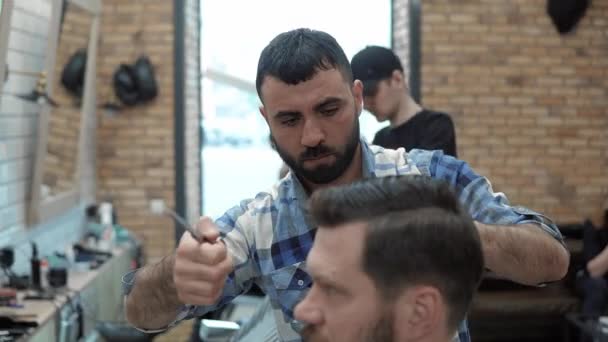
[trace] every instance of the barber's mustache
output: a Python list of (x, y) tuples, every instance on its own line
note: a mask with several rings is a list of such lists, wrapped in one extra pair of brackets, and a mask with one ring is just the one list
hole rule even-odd
[(325, 145), (321, 144), (320, 144), (314, 147), (308, 147), (304, 152), (300, 154), (300, 158), (299, 156), (300, 161), (303, 161), (311, 159), (316, 159), (327, 155), (334, 154), (337, 152), (333, 149)]

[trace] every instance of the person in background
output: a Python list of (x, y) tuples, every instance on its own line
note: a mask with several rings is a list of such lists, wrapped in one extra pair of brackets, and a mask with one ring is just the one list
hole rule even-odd
[(588, 247), (585, 251), (585, 257), (587, 261), (586, 268), (587, 271), (591, 277), (596, 278), (604, 277), (608, 276), (608, 209), (605, 209), (603, 222), (601, 226), (593, 230), (589, 230), (585, 232), (584, 241), (585, 246)]
[(441, 150), (446, 154), (457, 158), (457, 152), (454, 125), (449, 115), (447, 114), (423, 108), (411, 97), (407, 79), (400, 59), (388, 48), (377, 46), (368, 46), (353, 57), (351, 63), (354, 78), (360, 80), (363, 84), (364, 107), (380, 122), (389, 121), (390, 125), (377, 132), (372, 143), (386, 148), (395, 149), (402, 147), (408, 151), (415, 148), (430, 150)]
[(424, 176), (412, 175), (368, 179), (348, 185), (322, 189), (314, 193), (310, 200), (311, 216), (318, 225), (316, 237), (307, 259), (307, 268), (313, 279), (312, 288), (294, 310), (295, 318), (306, 324), (302, 334), (306, 342), (355, 342), (360, 341), (391, 342), (396, 341), (449, 342), (456, 336), (458, 325), (465, 317), (480, 282), (483, 271), (483, 256), (479, 235), (470, 216), (460, 205), (457, 198), (446, 183)]
[(596, 226), (589, 221), (585, 222), (583, 230), (583, 251), (584, 269), (577, 273), (577, 286), (583, 297), (581, 312), (589, 317), (596, 317), (605, 314), (608, 307), (608, 208), (604, 212), (604, 218), (603, 222), (600, 226)]

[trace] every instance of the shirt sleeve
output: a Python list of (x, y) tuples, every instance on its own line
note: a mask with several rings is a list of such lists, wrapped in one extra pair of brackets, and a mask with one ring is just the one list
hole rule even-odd
[(470, 214), (474, 220), (487, 224), (502, 225), (535, 224), (563, 244), (563, 238), (557, 226), (546, 216), (522, 206), (511, 206), (505, 194), (498, 192), (494, 192), (488, 179), (474, 172), (470, 166), (465, 162), (446, 155), (439, 151), (413, 150), (409, 156), (417, 165), (421, 171), (437, 179), (441, 179), (449, 183), (455, 190), (460, 202)]
[[(242, 202), (239, 206), (234, 207), (228, 211), (215, 222), (220, 230), (220, 239), (226, 244), (228, 251), (231, 255), (235, 266), (234, 271), (230, 273), (227, 279), (221, 296), (216, 304), (208, 306), (184, 305), (181, 309), (173, 322), (163, 329), (149, 330), (135, 328), (144, 332), (151, 333), (164, 331), (171, 328), (183, 320), (201, 316), (207, 313), (219, 309), (250, 288), (257, 273), (251, 254), (251, 230), (255, 228), (244, 224), (250, 214), (248, 211), (248, 206), (252, 200), (247, 200)], [(134, 285), (136, 278), (137, 270), (128, 273), (122, 278), (123, 288), (123, 293), (126, 297), (130, 292)]]

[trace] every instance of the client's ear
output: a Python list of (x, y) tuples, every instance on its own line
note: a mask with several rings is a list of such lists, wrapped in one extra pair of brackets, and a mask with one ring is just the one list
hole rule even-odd
[(400, 341), (414, 341), (425, 340), (428, 336), (437, 334), (446, 330), (447, 310), (440, 292), (435, 287), (429, 286), (417, 286), (405, 290), (396, 303), (395, 312), (395, 325), (396, 333)]

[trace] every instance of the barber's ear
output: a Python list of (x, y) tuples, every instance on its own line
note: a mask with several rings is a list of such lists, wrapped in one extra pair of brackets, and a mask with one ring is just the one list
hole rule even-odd
[(446, 316), (447, 312), (440, 293), (436, 288), (429, 286), (417, 286), (419, 287), (408, 288), (400, 298), (396, 307), (397, 324), (405, 329), (401, 333), (407, 334), (407, 340), (417, 341), (426, 339), (433, 334), (437, 334), (438, 329), (445, 331), (446, 327)]
[(264, 106), (263, 105), (259, 107), (259, 111), (263, 118), (268, 122), (268, 120), (267, 113)]
[(363, 96), (363, 85), (361, 81), (356, 79), (353, 83), (352, 90), (353, 95), (355, 99), (355, 104), (358, 116), (359, 115), (360, 115), (362, 111), (364, 103)]

